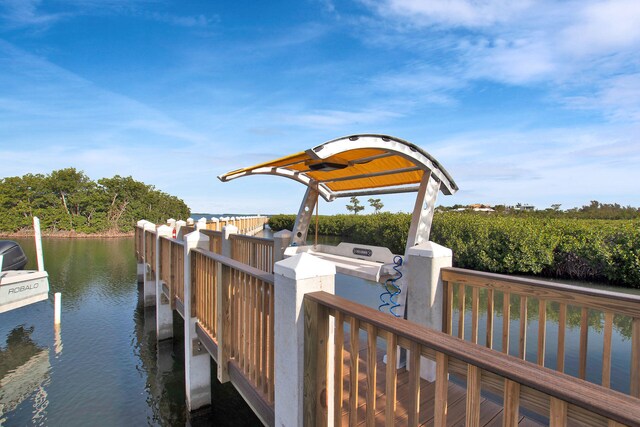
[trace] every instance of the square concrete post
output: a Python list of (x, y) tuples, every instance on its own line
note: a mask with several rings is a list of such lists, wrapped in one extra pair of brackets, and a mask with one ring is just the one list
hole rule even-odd
[(180, 240), (183, 240), (184, 234), (184, 227), (186, 227), (187, 223), (183, 220), (178, 220), (180, 221), (176, 221), (175, 225), (176, 233), (176, 238)]
[(189, 217), (186, 221), (186, 225), (190, 226), (194, 226), (195, 222), (193, 218)]
[[(142, 246), (140, 246), (142, 262), (137, 262), (137, 283), (143, 285), (146, 272), (145, 259), (145, 241), (143, 233)], [(145, 220), (141, 220), (136, 223), (138, 228), (144, 230), (144, 225), (149, 221)]]
[[(408, 286), (407, 309), (407, 319), (413, 322), (440, 332), (442, 331), (443, 300), (443, 285), (440, 272), (441, 268), (452, 266), (452, 250), (430, 241), (410, 248), (407, 252), (406, 271)], [(435, 380), (435, 363), (423, 357), (420, 363), (421, 377), (430, 381)]]
[(196, 228), (197, 230), (206, 229), (207, 222), (206, 218), (203, 217), (199, 219), (196, 224)]
[[(308, 292), (323, 291), (334, 294), (335, 288), (335, 265), (306, 253), (302, 253), (276, 263), (274, 275), (275, 290), (274, 313), (275, 393), (275, 426), (302, 426), (304, 418), (303, 410), (304, 398), (303, 394), (304, 374), (304, 312), (303, 297)], [(334, 348), (333, 341), (335, 322), (331, 319), (329, 327), (329, 353), (328, 357), (329, 371), (327, 386), (327, 409), (329, 415), (333, 413), (333, 355)], [(333, 426), (333, 417), (329, 416), (329, 425)]]
[(273, 234), (274, 242), (274, 263), (280, 261), (284, 259), (284, 252), (286, 248), (290, 245), (292, 237), (292, 232), (288, 230), (282, 230), (277, 232)]
[(233, 225), (226, 225), (222, 227), (222, 230), (221, 255), (226, 256), (224, 257), (232, 258), (232, 244), (230, 238), (232, 234), (238, 234), (238, 228)]
[[(171, 237), (174, 228), (167, 225), (162, 225), (157, 228), (156, 235), (156, 265), (155, 269), (158, 273), (156, 277), (156, 335), (158, 341), (173, 338), (173, 311), (169, 299), (163, 293), (163, 282), (160, 277), (160, 266), (162, 261), (160, 256), (161, 236)], [(169, 268), (169, 266), (164, 266), (164, 268)]]
[[(155, 306), (156, 301), (156, 288), (155, 277), (151, 277), (151, 265), (149, 264), (150, 260), (145, 260), (145, 269), (143, 289), (144, 307), (150, 307)], [(151, 231), (155, 231), (156, 227), (154, 223), (147, 222), (144, 226), (145, 235), (144, 236), (144, 242), (145, 254), (146, 252), (146, 232)], [(155, 264), (153, 267), (155, 268)]]
[(210, 361), (210, 356), (196, 335), (196, 318), (192, 317), (191, 306), (192, 295), (191, 276), (191, 250), (195, 248), (209, 249), (209, 237), (197, 231), (184, 235), (185, 250), (184, 259), (184, 328), (185, 350), (185, 384), (188, 410), (192, 411), (211, 404)]

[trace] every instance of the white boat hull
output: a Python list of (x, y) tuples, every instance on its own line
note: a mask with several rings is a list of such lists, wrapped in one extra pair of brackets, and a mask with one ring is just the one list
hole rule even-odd
[(32, 271), (20, 270), (18, 271), (5, 271), (0, 273), (0, 313), (8, 311), (41, 301), (48, 299), (49, 286), (48, 275), (45, 271)]

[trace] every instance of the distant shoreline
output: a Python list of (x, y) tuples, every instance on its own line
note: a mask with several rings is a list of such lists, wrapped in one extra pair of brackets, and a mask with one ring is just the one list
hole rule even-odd
[[(74, 239), (83, 239), (128, 238), (134, 237), (134, 232), (115, 232), (93, 233), (81, 233), (73, 231), (57, 231), (53, 232), (49, 231), (42, 231), (42, 237), (51, 238)], [(33, 237), (35, 233), (31, 230), (26, 231), (20, 231), (12, 233), (0, 232), (0, 239), (9, 238), (24, 238)]]

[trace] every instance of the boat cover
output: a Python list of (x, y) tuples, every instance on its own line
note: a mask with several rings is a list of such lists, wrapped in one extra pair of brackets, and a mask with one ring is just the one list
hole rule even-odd
[(2, 265), (0, 271), (17, 270), (22, 270), (25, 266), (27, 262), (27, 258), (24, 252), (17, 242), (7, 240), (0, 240), (0, 253), (3, 257)]

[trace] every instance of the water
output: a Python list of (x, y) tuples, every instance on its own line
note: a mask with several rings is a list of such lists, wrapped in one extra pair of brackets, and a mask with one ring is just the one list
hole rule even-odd
[[(43, 243), (46, 268), (50, 276), (51, 297), (56, 292), (62, 292), (62, 324), (58, 333), (53, 328), (53, 303), (46, 301), (0, 315), (0, 426), (48, 425), (81, 426), (152, 425), (261, 425), (230, 383), (222, 386), (213, 378), (213, 407), (192, 417), (188, 416), (185, 405), (182, 338), (182, 322), (178, 315), (174, 329), (177, 335), (175, 340), (164, 343), (157, 350), (154, 328), (154, 311), (140, 308), (132, 239), (94, 240), (45, 239)], [(29, 268), (35, 268), (33, 241), (18, 239), (30, 259)]]

